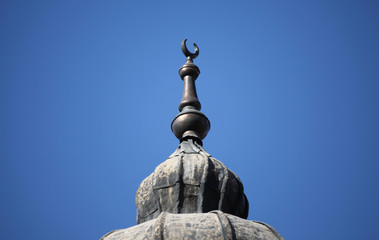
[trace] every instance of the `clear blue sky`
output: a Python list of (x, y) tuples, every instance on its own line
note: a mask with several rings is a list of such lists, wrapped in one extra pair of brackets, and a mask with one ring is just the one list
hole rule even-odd
[(0, 239), (7, 239), (88, 239), (97, 239), (109, 231), (135, 225), (135, 193), (141, 181), (176, 149), (178, 141), (171, 132), (170, 123), (177, 113), (182, 91), (182, 82), (177, 73), (185, 59), (180, 50), (180, 42), (187, 37), (189, 48), (195, 41), (201, 50), (195, 62), (201, 70), (197, 83), (199, 98), (211, 123), (211, 130), (204, 142), (205, 149), (241, 177), (251, 208), (249, 219), (266, 222), (274, 227), (288, 240), (351, 239), (379, 239), (378, 217), (379, 213), (379, 125), (379, 1), (186, 1), (4, 1), (0, 3), (0, 187)]

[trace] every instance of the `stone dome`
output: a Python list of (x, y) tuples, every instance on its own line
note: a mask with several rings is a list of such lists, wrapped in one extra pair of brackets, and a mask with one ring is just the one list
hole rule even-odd
[(246, 219), (248, 215), (249, 206), (248, 201), (244, 193), (243, 186), (239, 178), (221, 162), (209, 155), (198, 142), (190, 138), (182, 141), (177, 149), (167, 160), (156, 167), (155, 171), (142, 182), (139, 187), (136, 194), (137, 216), (137, 224), (156, 218), (163, 212), (174, 213), (203, 213), (215, 210), (219, 210)]
[(217, 240), (284, 240), (276, 230), (270, 226), (264, 223), (256, 221), (250, 221), (219, 211), (212, 211), (208, 213), (179, 214), (161, 213), (157, 218), (135, 226), (126, 229), (116, 230), (109, 233), (102, 237), (101, 240), (116, 240), (127, 239), (140, 240), (144, 239), (159, 240), (210, 240), (208, 239)]
[(171, 129), (180, 142), (175, 152), (164, 162), (157, 166), (152, 174), (142, 181), (136, 193), (137, 217), (137, 225), (126, 229), (112, 231), (101, 238), (103, 240), (176, 240), (180, 239), (189, 240), (284, 240), (271, 226), (260, 222), (246, 220), (249, 209), (249, 204), (244, 192), (243, 184), (238, 177), (221, 162), (214, 158), (203, 149), (202, 141), (207, 135), (210, 128), (210, 122), (206, 116), (200, 112), (201, 106), (196, 93), (195, 81), (200, 73), (199, 68), (192, 62), (199, 54), (199, 48), (194, 43), (195, 53), (192, 53), (186, 48), (186, 38), (182, 43), (182, 50), (187, 59), (186, 63), (181, 67), (179, 73), (184, 83), (182, 99), (179, 105), (179, 113), (174, 119), (171, 125)]

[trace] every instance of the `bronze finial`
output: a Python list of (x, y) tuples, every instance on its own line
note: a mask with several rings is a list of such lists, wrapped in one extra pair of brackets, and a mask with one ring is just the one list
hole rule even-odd
[(183, 53), (187, 58), (186, 63), (180, 68), (179, 73), (184, 82), (184, 86), (182, 99), (179, 106), (179, 112), (186, 106), (191, 106), (199, 110), (201, 109), (201, 105), (198, 99), (196, 91), (195, 82), (194, 82), (197, 78), (199, 76), (200, 72), (199, 68), (193, 63), (193, 59), (197, 57), (199, 53), (199, 48), (194, 42), (195, 52), (194, 54), (187, 49), (186, 44), (187, 39), (182, 41), (181, 48)]
[(199, 49), (195, 42), (193, 45), (195, 48), (195, 53), (191, 53), (186, 46), (186, 43), (187, 39), (184, 39), (182, 42), (181, 47), (183, 54), (188, 58), (186, 59), (190, 59), (192, 60), (196, 58), (199, 54)]
[(195, 53), (191, 53), (186, 46), (186, 39), (182, 41), (181, 48), (183, 53), (187, 58), (186, 63), (179, 69), (179, 74), (182, 79), (184, 83), (182, 99), (179, 105), (179, 109), (180, 113), (176, 116), (171, 125), (172, 130), (176, 137), (180, 140), (191, 137), (196, 139), (200, 141), (205, 138), (210, 128), (210, 123), (208, 119), (204, 114), (200, 112), (201, 106), (197, 96), (195, 82), (200, 73), (199, 68), (193, 63), (193, 59), (195, 59), (199, 54), (199, 50), (198, 46), (194, 42)]

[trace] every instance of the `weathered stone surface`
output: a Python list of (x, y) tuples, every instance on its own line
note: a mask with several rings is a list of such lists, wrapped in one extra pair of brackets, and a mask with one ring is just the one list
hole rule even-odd
[(139, 240), (176, 240), (180, 239), (187, 240), (267, 240), (285, 240), (271, 227), (263, 222), (250, 221), (219, 211), (213, 211), (208, 213), (180, 214), (161, 213), (157, 218), (127, 229), (116, 230), (107, 234), (100, 239), (103, 240), (124, 240), (128, 239)]
[(179, 108), (180, 112), (172, 122), (171, 127), (174, 134), (181, 142), (176, 151), (164, 162), (157, 167), (154, 172), (141, 183), (136, 193), (137, 217), (137, 226), (111, 232), (102, 237), (101, 240), (123, 240), (127, 239), (136, 240), (182, 240), (284, 240), (274, 229), (265, 223), (244, 220), (248, 217), (249, 204), (244, 192), (243, 186), (238, 176), (231, 171), (221, 162), (210, 156), (202, 147), (202, 141), (210, 129), (210, 123), (207, 117), (200, 112), (201, 106), (196, 93), (195, 81), (201, 71), (192, 63), (199, 53), (198, 47), (194, 43), (195, 53), (192, 53), (186, 48), (186, 38), (182, 43), (182, 50), (187, 59), (186, 63), (181, 68), (179, 73), (184, 82), (183, 95)]
[(136, 197), (137, 213), (137, 224), (156, 218), (163, 212), (174, 213), (205, 213), (214, 210), (218, 210), (238, 216), (242, 218), (247, 218), (248, 214), (249, 206), (247, 199), (243, 191), (243, 186), (238, 176), (231, 171), (221, 162), (212, 157), (195, 141), (190, 139), (181, 142), (178, 148), (168, 159), (157, 167), (154, 172), (143, 181), (137, 191)]
[(101, 240), (122, 240), (126, 239), (139, 240), (175, 240), (179, 239), (190, 240), (201, 240), (206, 239), (221, 240), (284, 240), (274, 229), (265, 223), (245, 220), (248, 214), (249, 207), (247, 199), (243, 191), (243, 186), (239, 178), (222, 163), (209, 155), (197, 142), (191, 139), (182, 141), (176, 151), (164, 162), (157, 167), (154, 172), (143, 181), (139, 187), (136, 194), (137, 214), (137, 225), (126, 229), (116, 230), (105, 235)]

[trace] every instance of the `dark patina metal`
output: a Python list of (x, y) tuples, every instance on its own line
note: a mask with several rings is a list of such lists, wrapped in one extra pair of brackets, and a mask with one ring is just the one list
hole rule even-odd
[(200, 140), (204, 139), (207, 135), (210, 129), (210, 123), (207, 117), (201, 112), (201, 106), (200, 102), (197, 97), (195, 81), (199, 75), (200, 71), (198, 67), (193, 63), (193, 59), (197, 57), (199, 53), (199, 49), (197, 45), (193, 44), (195, 48), (195, 53), (191, 53), (186, 46), (186, 39), (182, 41), (181, 48), (183, 53), (187, 58), (186, 63), (179, 69), (179, 74), (182, 79), (184, 83), (182, 99), (179, 105), (179, 113), (172, 122), (171, 128), (176, 137), (181, 141), (185, 138), (191, 137), (196, 138)]
[(195, 43), (195, 54), (187, 50), (185, 39), (182, 43), (182, 49), (188, 61), (181, 67), (179, 73), (184, 82), (183, 96), (179, 106), (180, 113), (174, 119), (171, 126), (175, 135), (180, 141), (178, 148), (165, 161), (155, 168), (154, 172), (142, 181), (136, 193), (137, 217), (137, 225), (126, 229), (115, 230), (103, 236), (100, 240), (171, 240), (175, 239), (220, 240), (284, 240), (273, 228), (266, 224), (261, 222), (245, 220), (248, 216), (249, 208), (248, 200), (244, 192), (243, 184), (237, 175), (229, 169), (220, 161), (211, 156), (201, 145), (201, 139), (205, 138), (210, 128), (209, 120), (200, 110), (201, 106), (196, 94), (195, 81), (200, 72), (197, 66), (193, 64), (193, 59), (197, 57), (199, 52), (198, 48)]
[(199, 49), (195, 42), (193, 45), (195, 49), (195, 53), (191, 53), (186, 46), (186, 43), (187, 39), (184, 39), (181, 44), (181, 48), (184, 55), (188, 58), (192, 59), (192, 60), (196, 58), (199, 54)]

